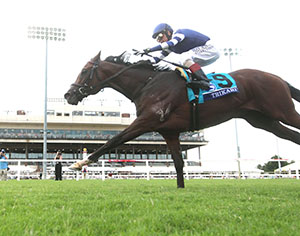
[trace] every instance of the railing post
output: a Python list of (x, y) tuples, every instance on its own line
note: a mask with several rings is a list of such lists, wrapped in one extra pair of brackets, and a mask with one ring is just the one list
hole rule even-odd
[(105, 160), (102, 160), (102, 181), (106, 180), (105, 179)]
[(18, 173), (17, 180), (20, 181), (20, 176), (21, 166), (21, 162), (19, 159), (18, 164)]
[(74, 172), (76, 173), (76, 181), (79, 181), (79, 171)]
[(184, 166), (186, 174), (186, 179), (189, 180), (189, 175), (187, 166), (187, 162), (185, 159), (184, 164)]
[(147, 176), (147, 180), (150, 180), (150, 175), (149, 162), (150, 161), (146, 160), (146, 164)]

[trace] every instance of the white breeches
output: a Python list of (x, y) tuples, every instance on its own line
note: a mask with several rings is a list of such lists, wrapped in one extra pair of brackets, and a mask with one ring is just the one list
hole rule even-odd
[(198, 63), (201, 67), (209, 65), (216, 61), (220, 56), (220, 55), (217, 49), (212, 45), (208, 43), (208, 44), (194, 48), (188, 51), (181, 54), (180, 55), (180, 62), (185, 66), (189, 67), (194, 63)]

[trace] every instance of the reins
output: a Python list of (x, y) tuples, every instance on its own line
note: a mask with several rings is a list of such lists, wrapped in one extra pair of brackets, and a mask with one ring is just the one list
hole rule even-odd
[[(85, 97), (89, 95), (89, 93), (93, 88), (93, 86), (88, 85), (87, 81), (90, 80), (92, 80), (94, 73), (95, 69), (97, 69), (99, 65), (100, 61), (99, 59), (94, 62), (92, 61), (90, 61), (88, 62), (93, 64), (93, 67), (91, 69), (90, 75), (87, 77), (86, 78), (82, 84), (73, 83), (71, 86), (74, 86), (78, 88), (78, 91), (81, 96)], [(99, 77), (96, 77), (99, 82), (100, 80), (100, 82), (99, 86), (102, 87), (103, 86), (110, 81), (116, 78), (126, 71), (131, 69), (144, 63), (145, 65), (145, 62), (141, 61), (126, 67), (122, 69), (118, 72), (113, 75), (102, 81)]]
[(133, 64), (131, 65), (122, 69), (118, 72), (113, 75), (102, 81), (97, 77), (98, 80), (100, 80), (100, 85), (102, 85), (102, 86), (106, 83), (113, 79), (114, 79), (119, 76), (123, 73), (127, 71), (128, 70), (140, 65), (141, 64), (143, 64), (139, 62), (135, 64)]
[[(162, 61), (178, 67), (185, 69), (189, 69), (189, 68), (180, 64), (166, 60), (162, 59), (159, 60)], [(154, 58), (155, 58), (155, 57), (147, 53), (138, 51), (139, 50), (133, 49), (132, 49), (135, 53), (135, 55), (142, 55), (140, 56), (145, 55), (149, 57)]]

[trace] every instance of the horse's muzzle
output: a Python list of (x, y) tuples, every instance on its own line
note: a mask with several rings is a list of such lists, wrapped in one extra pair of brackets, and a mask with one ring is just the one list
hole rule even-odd
[(73, 93), (69, 90), (68, 92), (64, 94), (64, 98), (66, 99), (69, 104), (73, 105), (77, 105), (79, 101), (77, 97), (76, 97), (74, 93)]
[(68, 92), (64, 94), (64, 97), (67, 101), (70, 97), (72, 95)]

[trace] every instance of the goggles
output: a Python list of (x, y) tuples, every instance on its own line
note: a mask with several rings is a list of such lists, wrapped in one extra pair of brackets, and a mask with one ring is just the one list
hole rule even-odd
[(164, 35), (163, 33), (159, 33), (157, 37), (156, 36), (156, 41), (161, 41)]

